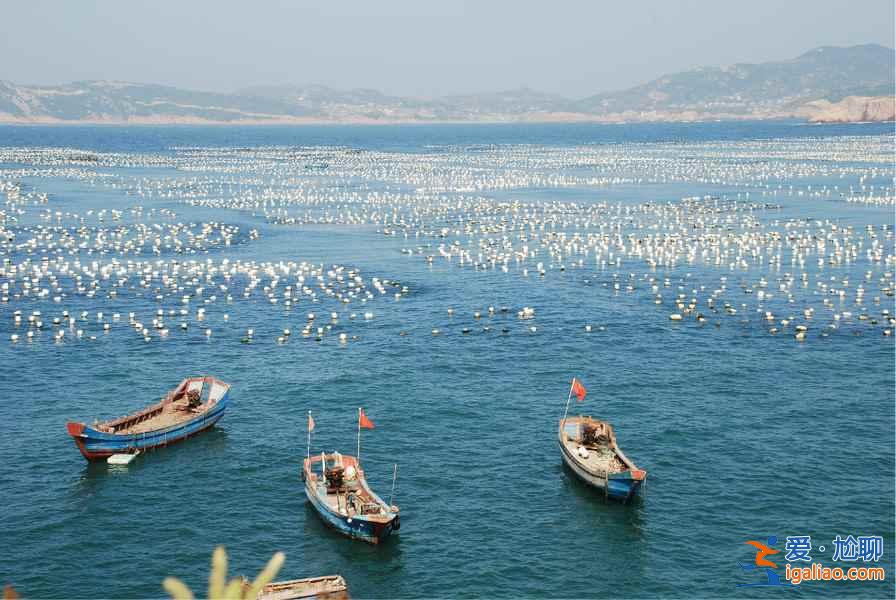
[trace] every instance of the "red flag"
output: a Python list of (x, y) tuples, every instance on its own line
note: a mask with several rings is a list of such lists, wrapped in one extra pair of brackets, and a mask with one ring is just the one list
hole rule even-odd
[(359, 410), (359, 428), (374, 429), (374, 425), (372, 421), (367, 417), (362, 409)]
[(584, 400), (587, 392), (585, 387), (582, 385), (580, 381), (574, 378), (572, 384), (572, 393), (576, 395), (579, 402), (585, 401)]
[(308, 432), (314, 431), (315, 423), (309, 411), (308, 418)]

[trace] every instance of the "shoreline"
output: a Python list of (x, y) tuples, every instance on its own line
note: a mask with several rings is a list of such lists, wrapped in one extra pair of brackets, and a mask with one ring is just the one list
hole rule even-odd
[(557, 124), (611, 124), (737, 122), (780, 120), (797, 120), (809, 123), (887, 123), (896, 121), (896, 97), (849, 96), (838, 102), (819, 100), (788, 108), (776, 109), (755, 109), (750, 112), (708, 112), (697, 109), (682, 108), (667, 110), (625, 110), (602, 114), (550, 110), (513, 113), (492, 112), (449, 118), (430, 118), (426, 115), (410, 114), (378, 117), (348, 112), (341, 116), (306, 116), (238, 111), (228, 111), (233, 118), (207, 118), (202, 116), (158, 114), (126, 116), (103, 114), (92, 115), (85, 118), (68, 119), (47, 115), (16, 115), (9, 112), (0, 112), (0, 125), (115, 125), (119, 126), (156, 125), (223, 126), (270, 125), (388, 125)]
[(125, 126), (144, 127), (163, 126), (167, 127), (188, 126), (226, 127), (305, 126), (412, 126), (439, 125), (630, 125), (657, 124), (691, 124), (721, 122), (741, 123), (752, 122), (791, 121), (807, 125), (851, 125), (896, 123), (893, 119), (881, 120), (832, 120), (828, 121), (814, 120), (792, 115), (761, 117), (751, 115), (741, 116), (727, 115), (723, 117), (691, 119), (656, 119), (622, 120), (597, 118), (593, 119), (531, 119), (504, 120), (494, 119), (472, 120), (391, 120), (359, 119), (342, 120), (322, 119), (251, 119), (227, 121), (199, 119), (140, 119), (128, 120), (96, 119), (74, 120), (52, 119), (0, 119), (0, 126), (46, 127), (51, 126), (76, 127), (80, 126), (119, 127)]

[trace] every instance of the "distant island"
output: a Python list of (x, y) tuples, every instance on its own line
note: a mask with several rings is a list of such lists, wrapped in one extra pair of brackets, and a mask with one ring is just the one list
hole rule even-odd
[(895, 75), (896, 51), (883, 46), (871, 44), (847, 47), (819, 47), (790, 60), (719, 67), (701, 67), (665, 76), (632, 88), (576, 100), (524, 88), (502, 92), (423, 98), (389, 96), (372, 89), (337, 90), (318, 85), (253, 87), (227, 94), (187, 90), (159, 85), (109, 81), (86, 81), (55, 86), (21, 85), (0, 80), (0, 123), (44, 124), (180, 124), (421, 123), (458, 122), (643, 122), (794, 118), (820, 122), (892, 121), (896, 115)]

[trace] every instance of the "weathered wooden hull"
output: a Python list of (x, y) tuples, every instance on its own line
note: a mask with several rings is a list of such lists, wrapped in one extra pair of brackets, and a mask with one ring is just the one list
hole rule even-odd
[(386, 539), (396, 530), (400, 528), (400, 515), (396, 516), (387, 522), (372, 522), (361, 516), (349, 517), (333, 511), (320, 498), (312, 487), (313, 483), (305, 478), (304, 484), (306, 496), (318, 514), (324, 522), (344, 535), (373, 544), (378, 544)]
[[(329, 600), (349, 600), (348, 587), (343, 577), (336, 575), (292, 580), (271, 583), (263, 587), (257, 596), (256, 600), (297, 600), (302, 599)], [(244, 583), (244, 591), (250, 587), (247, 579)]]
[(68, 432), (85, 458), (90, 461), (103, 460), (114, 454), (120, 454), (141, 452), (163, 447), (176, 443), (198, 434), (214, 426), (222, 417), (229, 403), (229, 389), (210, 409), (189, 420), (170, 427), (134, 434), (118, 434), (99, 431), (82, 423), (70, 422), (67, 425)]
[(643, 480), (634, 478), (631, 471), (620, 473), (612, 473), (607, 477), (590, 472), (582, 467), (568, 451), (563, 442), (559, 443), (561, 454), (566, 465), (580, 480), (604, 493), (606, 497), (625, 502), (630, 500), (639, 493)]

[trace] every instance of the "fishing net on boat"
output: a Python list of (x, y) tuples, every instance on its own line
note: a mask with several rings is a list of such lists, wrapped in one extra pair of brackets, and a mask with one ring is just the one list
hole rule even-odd
[(597, 470), (612, 473), (617, 473), (626, 470), (624, 463), (619, 458), (609, 447), (601, 447), (596, 449), (592, 449), (589, 454), (590, 465)]
[(584, 445), (597, 446), (606, 445), (609, 441), (605, 428), (599, 424), (584, 423), (582, 427), (582, 442)]

